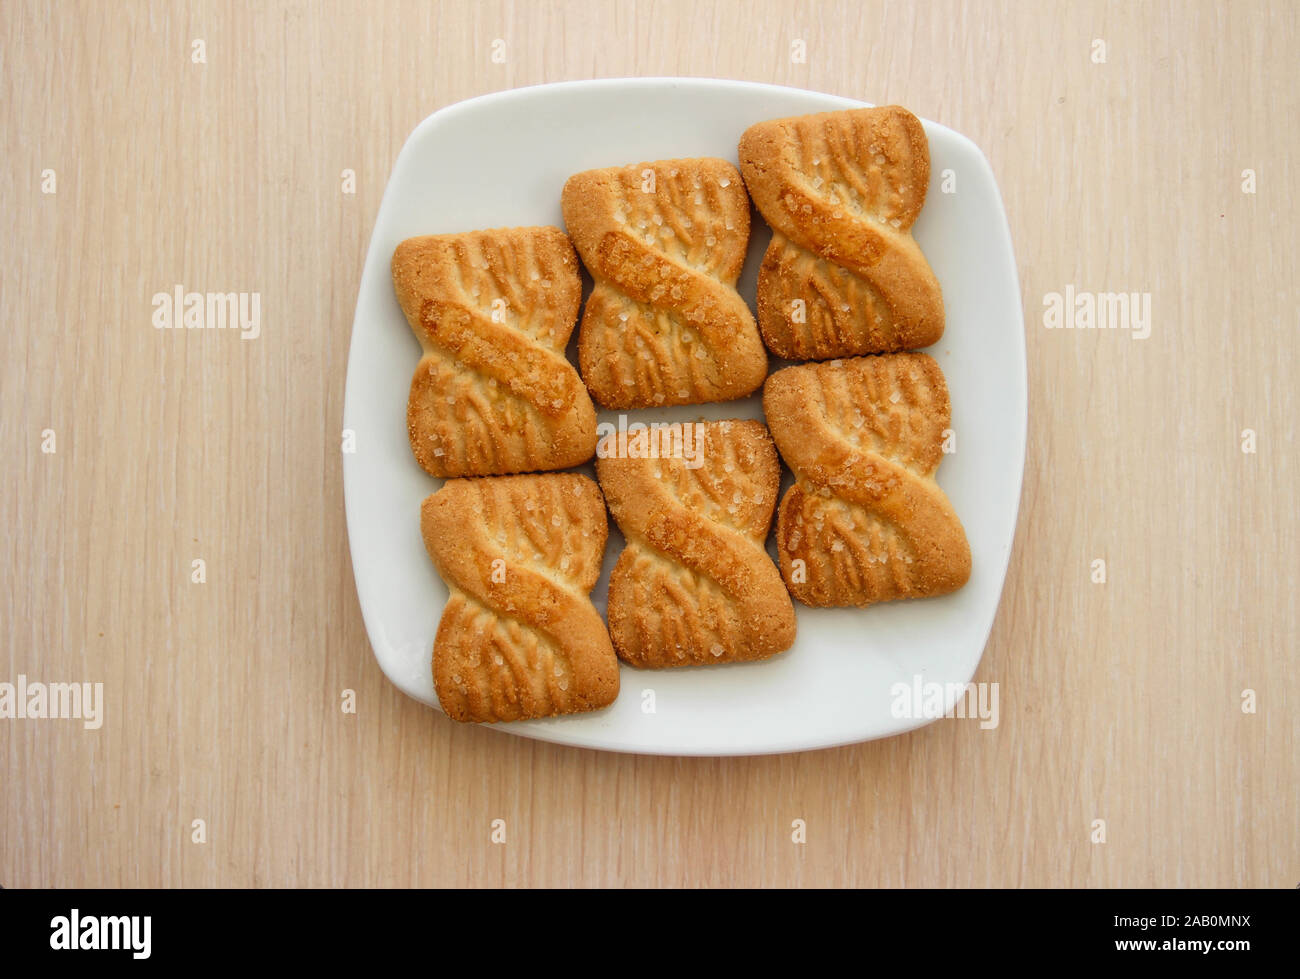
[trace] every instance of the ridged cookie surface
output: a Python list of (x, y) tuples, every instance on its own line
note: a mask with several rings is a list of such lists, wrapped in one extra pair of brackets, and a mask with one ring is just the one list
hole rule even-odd
[[(754, 420), (665, 425), (653, 435), (629, 436), (627, 447), (602, 443), (597, 459), (597, 474), (612, 513), (628, 542), (610, 577), (608, 615), (610, 631), (618, 657), (637, 667), (663, 667), (764, 659), (792, 646), (796, 628), (793, 605), (764, 546), (779, 488), (779, 462), (766, 426)], [(647, 450), (660, 457), (646, 459)]]
[(761, 267), (757, 295), (759, 325), (766, 345), (781, 358), (818, 360), (916, 348), (936, 343), (944, 331), (944, 311), (940, 286), (910, 231), (925, 201), (930, 169), (928, 143), (920, 120), (899, 106), (829, 112), (762, 122), (747, 129), (738, 144), (741, 168), (752, 199), (774, 231)]
[(606, 407), (619, 409), (724, 401), (747, 396), (763, 384), (768, 358), (750, 310), (734, 288), (744, 262), (749, 232), (749, 204), (739, 172), (723, 159), (670, 160), (582, 172), (568, 179), (562, 192), (563, 217), (575, 245), (596, 284), (584, 310), (579, 342), (581, 374), (594, 398)]
[(578, 375), (563, 353), (577, 319), (582, 289), (577, 262), (570, 240), (557, 228), (502, 229), (406, 239), (396, 248), (391, 265), (398, 302), (424, 350), (411, 384), (408, 403), (408, 431), (415, 458), (428, 473), (441, 477), (501, 474), (565, 468), (591, 459), (596, 441), (594, 407)]
[(449, 716), (459, 721), (506, 721), (593, 710), (610, 705), (619, 691), (619, 667), (604, 623), (588, 597), (599, 576), (607, 535), (605, 505), (595, 482), (577, 474), (546, 474), (451, 480), (422, 502), (421, 527), (427, 551), (451, 592), (436, 634), (433, 656), (434, 683), (440, 703)]
[(764, 408), (775, 442), (796, 480), (780, 502), (777, 535), (781, 572), (792, 595), (810, 606), (864, 606), (875, 602), (943, 594), (961, 587), (970, 578), (971, 554), (961, 523), (934, 477), (951, 413), (946, 382), (936, 362), (925, 354), (896, 354), (790, 367), (772, 374), (764, 389)]

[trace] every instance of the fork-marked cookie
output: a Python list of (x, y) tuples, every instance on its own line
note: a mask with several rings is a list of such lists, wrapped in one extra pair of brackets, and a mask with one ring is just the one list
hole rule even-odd
[(920, 120), (899, 106), (828, 112), (763, 122), (746, 129), (739, 144), (740, 169), (756, 205), (773, 229), (773, 237), (760, 269), (757, 298), (759, 326), (768, 349), (787, 360), (816, 360), (918, 348), (937, 342), (944, 330), (944, 308), (939, 284), (910, 231), (925, 201), (930, 168), (928, 143)]
[(445, 713), (460, 721), (506, 721), (594, 710), (611, 704), (619, 690), (619, 669), (607, 630), (588, 595), (599, 577), (607, 535), (606, 507), (596, 484), (584, 476), (565, 473), (450, 480), (422, 503), (421, 530), (428, 553), (451, 591), (434, 640), (433, 665), (435, 688)]
[(810, 606), (864, 606), (875, 602), (943, 594), (965, 585), (971, 571), (971, 555), (962, 524), (934, 477), (951, 413), (947, 386), (938, 364), (926, 354), (896, 354), (796, 366), (773, 373), (765, 386), (764, 407), (775, 442), (796, 480), (779, 505), (777, 542), (782, 574), (793, 597)]
[(446, 477), (504, 474), (566, 468), (590, 460), (596, 443), (595, 410), (582, 382), (563, 352), (577, 320), (581, 289), (576, 256), (566, 235), (554, 227), (500, 229), (405, 239), (394, 252), (391, 271), (399, 304), (424, 350), (410, 387), (407, 421), (411, 447), (419, 464), (433, 476)]
[(596, 284), (584, 310), (579, 341), (579, 361), (583, 378), (595, 399), (607, 408), (623, 409), (732, 400), (755, 392), (767, 374), (767, 356), (752, 315), (734, 287), (745, 259), (749, 230), (749, 204), (739, 172), (725, 160), (707, 158), (670, 160), (581, 172), (568, 179), (561, 194), (565, 224)]

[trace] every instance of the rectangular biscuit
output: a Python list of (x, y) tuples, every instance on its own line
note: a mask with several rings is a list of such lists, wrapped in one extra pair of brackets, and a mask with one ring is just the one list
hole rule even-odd
[(583, 314), (579, 345), (581, 375), (595, 399), (605, 407), (623, 409), (732, 400), (751, 394), (763, 383), (768, 359), (751, 312), (734, 288), (746, 255), (750, 220), (749, 203), (740, 174), (726, 160), (703, 158), (670, 160), (586, 171), (572, 176), (563, 187), (562, 204), (566, 226), (595, 284)]
[(459, 721), (507, 721), (595, 710), (611, 704), (619, 691), (619, 667), (604, 623), (588, 597), (600, 574), (608, 532), (604, 501), (594, 481), (578, 474), (540, 474), (450, 480), (422, 503), (421, 528), (427, 551), (451, 592), (436, 634), (433, 655), (434, 686), (446, 714)]
[(910, 231), (925, 201), (930, 170), (928, 142), (921, 122), (903, 107), (889, 106), (828, 112), (761, 122), (745, 130), (739, 145), (741, 168), (752, 199), (774, 231), (760, 270), (757, 297), (759, 326), (769, 350), (789, 360), (819, 360), (918, 348), (937, 342), (944, 330), (944, 310), (940, 285)]
[(760, 421), (687, 422), (641, 431), (611, 446), (612, 434), (598, 446), (597, 474), (611, 511), (628, 542), (610, 577), (608, 615), (611, 637), (620, 659), (638, 667), (662, 667), (765, 659), (792, 646), (797, 628), (791, 600), (764, 545), (779, 490), (780, 466), (769, 433)]
[(399, 304), (424, 350), (411, 384), (408, 402), (408, 432), (414, 457), (431, 476), (450, 477), (502, 474), (566, 468), (591, 459), (595, 444), (595, 409), (578, 375), (564, 353), (577, 318), (582, 286), (572, 245), (560, 229), (541, 227), (500, 229), (410, 238), (399, 244), (392, 258), (392, 274)]
[(885, 355), (795, 366), (772, 373), (764, 388), (764, 409), (776, 444), (796, 480), (780, 502), (777, 537), (781, 571), (791, 595), (809, 606), (864, 606), (875, 602), (944, 594), (965, 585), (971, 573), (971, 555), (963, 526), (934, 477), (951, 415), (946, 381), (936, 362), (923, 353)]

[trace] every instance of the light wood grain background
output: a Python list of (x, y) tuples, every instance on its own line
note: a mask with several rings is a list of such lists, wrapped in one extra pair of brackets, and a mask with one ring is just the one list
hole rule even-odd
[[(5, 2), (0, 8), (2, 264), (0, 268), (1, 678), (103, 681), (107, 721), (93, 733), (74, 721), (0, 720), (0, 885), (1245, 885), (1295, 887), (1300, 881), (1300, 694), (1297, 685), (1297, 212), (1300, 27), (1295, 3), (991, 4), (661, 0), (617, 3), (191, 4)], [(569, 750), (456, 724), (395, 692), (372, 659), (355, 596), (343, 515), (339, 443), (346, 355), (361, 264), (388, 172), (407, 133), (432, 110), (475, 95), (544, 81), (643, 74), (732, 76), (899, 104), (970, 135), (985, 151), (1001, 184), (1019, 260), (1029, 352), (1030, 435), (1020, 522), (1002, 606), (976, 679), (1001, 684), (1001, 726), (951, 719), (889, 741), (783, 757), (681, 760)], [(195, 290), (261, 291), (263, 336), (153, 330), (149, 297), (178, 283)], [(1152, 336), (1044, 330), (1042, 297), (1067, 286), (1152, 293)], [(207, 584), (190, 584), (192, 559), (207, 561)], [(1089, 582), (1093, 559), (1108, 561), (1107, 584)], [(490, 843), (490, 822), (507, 820), (507, 844)], [(339, 192), (343, 168), (356, 170), (357, 194)], [(356, 690), (358, 714), (339, 711), (343, 689)], [(807, 63), (791, 63), (791, 40), (806, 40)], [(793, 819), (807, 821), (807, 844), (791, 843)], [(41, 193), (42, 170), (57, 172), (57, 193)], [(56, 431), (57, 453), (41, 453), (42, 430)], [(206, 820), (207, 843), (191, 842), (192, 820)], [(1089, 841), (1094, 819), (1106, 820), (1106, 843)], [(205, 41), (207, 64), (191, 62), (192, 40)], [(495, 38), (507, 42), (504, 65), (489, 60)], [(1257, 194), (1242, 193), (1244, 169), (1257, 172)], [(1257, 432), (1258, 452), (1240, 450), (1245, 428)], [(1107, 42), (1105, 64), (1092, 62), (1094, 38)]]

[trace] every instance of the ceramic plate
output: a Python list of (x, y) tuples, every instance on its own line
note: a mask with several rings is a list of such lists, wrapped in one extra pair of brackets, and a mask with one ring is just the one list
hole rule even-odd
[[(973, 562), (971, 581), (951, 596), (855, 609), (809, 609), (796, 603), (799, 636), (793, 649), (767, 662), (655, 671), (622, 667), (622, 692), (613, 707), (593, 714), (493, 726), (502, 733), (600, 749), (682, 755), (756, 754), (821, 748), (898, 734), (933, 719), (899, 707), (896, 685), (940, 684), (951, 696), (974, 676), (999, 603), (1017, 518), (1026, 438), (1026, 362), (1020, 294), (1009, 232), (994, 176), (980, 150), (964, 136), (927, 120), (932, 182), (914, 234), (941, 283), (946, 307), (946, 335), (930, 351), (944, 370), (950, 391), (956, 451), (944, 456), (937, 477), (968, 532)], [(699, 79), (622, 79), (554, 84), (493, 94), (446, 107), (424, 120), (407, 139), (383, 196), (361, 281), (349, 355), (344, 422), (353, 450), (343, 455), (347, 521), (358, 597), (371, 643), (383, 672), (406, 694), (437, 708), (430, 667), (433, 638), (448, 593), (425, 552), (419, 532), (419, 503), (441, 484), (418, 467), (407, 444), (406, 393), (421, 350), (395, 301), (388, 266), (395, 246), (406, 237), (504, 226), (563, 225), (559, 194), (567, 176), (585, 169), (677, 157), (716, 156), (735, 162), (741, 131), (759, 120), (864, 105), (846, 98), (752, 83)], [(636, 421), (762, 417), (759, 397), (723, 404), (637, 412)], [(771, 233), (757, 216), (739, 291), (753, 307), (757, 268)], [(604, 571), (592, 599), (604, 613), (608, 574), (624, 543), (612, 521)], [(617, 421), (617, 412), (600, 412), (600, 420)]]

